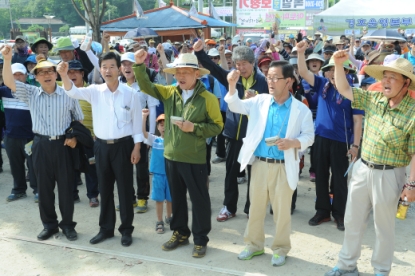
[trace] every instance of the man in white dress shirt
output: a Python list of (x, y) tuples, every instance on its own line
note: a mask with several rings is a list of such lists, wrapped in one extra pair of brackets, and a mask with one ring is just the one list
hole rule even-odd
[(62, 79), (66, 94), (73, 98), (87, 101), (92, 105), (93, 123), (96, 140), (94, 151), (101, 198), (101, 210), (99, 222), (100, 231), (89, 243), (95, 244), (114, 236), (116, 217), (113, 192), (114, 188), (114, 182), (117, 181), (120, 209), (121, 224), (118, 230), (122, 234), (121, 243), (124, 247), (132, 244), (133, 220), (134, 216), (133, 207), (131, 203), (131, 196), (133, 192), (133, 164), (137, 164), (140, 158), (140, 145), (143, 140), (141, 122), (141, 106), (138, 94), (130, 87), (119, 82), (118, 77), (121, 64), (120, 57), (112, 52), (102, 55), (99, 61), (100, 72), (106, 83), (78, 89), (67, 76), (68, 65), (65, 61), (59, 64), (58, 71)]

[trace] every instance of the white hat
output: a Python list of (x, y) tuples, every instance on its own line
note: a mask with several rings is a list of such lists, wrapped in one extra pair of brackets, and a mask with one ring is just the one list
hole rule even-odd
[(77, 38), (71, 38), (71, 40), (72, 44), (75, 49), (79, 47), (80, 44)]
[(230, 54), (231, 54), (232, 56), (233, 52), (227, 49), (225, 51), (225, 55)]
[(325, 59), (318, 54), (314, 53), (312, 54), (310, 54), (306, 60), (306, 61), (313, 60), (318, 60), (322, 62), (323, 64), (325, 61)]
[(209, 50), (208, 55), (209, 56), (218, 56), (220, 55), (219, 51), (215, 48), (213, 48)]
[(121, 62), (126, 61), (131, 61), (129, 62), (135, 63), (134, 53), (130, 52), (128, 52), (121, 55)]
[(201, 76), (208, 74), (210, 74), (210, 71), (204, 68), (199, 68), (198, 61), (197, 57), (193, 54), (189, 54), (188, 53), (184, 54), (180, 54), (178, 58), (176, 58), (174, 62), (172, 64), (168, 64), (168, 68), (163, 69), (163, 73), (164, 72), (171, 74), (175, 74), (177, 68), (194, 68), (199, 70)]
[(163, 47), (165, 51), (168, 50), (172, 51), (173, 49), (172, 45), (171, 44), (171, 43), (166, 42), (162, 44)]
[(14, 74), (18, 72), (22, 73), (23, 74), (27, 74), (27, 70), (23, 64), (19, 63), (14, 63), (14, 65), (13, 63), (11, 67), (12, 71), (12, 74)]

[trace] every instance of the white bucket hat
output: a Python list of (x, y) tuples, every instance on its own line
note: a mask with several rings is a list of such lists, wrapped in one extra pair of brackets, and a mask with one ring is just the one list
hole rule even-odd
[(365, 73), (379, 81), (382, 80), (384, 71), (389, 71), (397, 73), (402, 75), (410, 79), (412, 81), (411, 82), (408, 88), (410, 90), (415, 90), (415, 76), (413, 73), (413, 66), (411, 62), (403, 58), (399, 58), (387, 65), (388, 66), (382, 65), (369, 65), (365, 67)]
[(177, 68), (191, 68), (198, 69), (200, 73), (201, 76), (208, 74), (210, 74), (210, 71), (204, 68), (199, 68), (198, 61), (197, 57), (193, 54), (185, 53), (187, 54), (181, 54), (172, 64), (168, 64), (168, 68), (163, 69), (163, 73), (164, 72), (171, 74), (175, 74)]

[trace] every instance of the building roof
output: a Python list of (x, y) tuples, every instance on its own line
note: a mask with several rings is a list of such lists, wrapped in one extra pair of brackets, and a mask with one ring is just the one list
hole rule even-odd
[(44, 17), (42, 18), (21, 18), (17, 20), (14, 20), (14, 23), (23, 25), (32, 24), (39, 24), (37, 25), (48, 24), (49, 26), (49, 21), (51, 25), (62, 25), (66, 24), (66, 23), (59, 19), (54, 18), (49, 20), (45, 18)]
[(145, 27), (150, 28), (157, 32), (157, 31), (200, 28), (211, 27), (231, 27), (233, 24), (220, 20), (215, 19), (203, 14), (199, 14), (195, 16), (191, 16), (188, 14), (188, 10), (177, 7), (173, 5), (169, 5), (164, 7), (156, 9), (145, 11), (143, 18), (137, 19), (135, 14), (130, 15), (102, 23), (101, 30), (106, 31), (116, 31), (120, 32), (125, 31), (125, 32), (138, 27)]

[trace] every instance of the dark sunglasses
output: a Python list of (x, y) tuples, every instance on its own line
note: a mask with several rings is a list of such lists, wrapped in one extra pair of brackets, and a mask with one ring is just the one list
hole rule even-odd
[(210, 57), (211, 60), (215, 60), (218, 59), (219, 61), (220, 57)]

